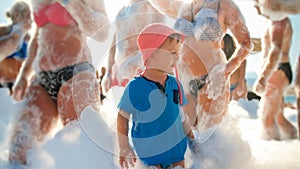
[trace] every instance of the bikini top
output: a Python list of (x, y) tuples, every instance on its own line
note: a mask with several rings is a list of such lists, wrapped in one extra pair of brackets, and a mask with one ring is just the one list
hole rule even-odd
[(27, 56), (27, 42), (23, 41), (21, 48), (17, 51), (5, 58), (15, 58), (20, 60), (24, 60)]
[(195, 22), (194, 35), (197, 39), (207, 41), (212, 41), (217, 42), (222, 40), (223, 32), (220, 23), (218, 22), (218, 18), (219, 0), (204, 0), (203, 5), (199, 11), (195, 16)]
[(36, 13), (34, 13), (34, 19), (38, 27), (42, 27), (49, 22), (59, 26), (67, 26), (75, 22), (75, 21), (65, 8), (59, 3), (57, 2), (54, 3), (43, 7)]

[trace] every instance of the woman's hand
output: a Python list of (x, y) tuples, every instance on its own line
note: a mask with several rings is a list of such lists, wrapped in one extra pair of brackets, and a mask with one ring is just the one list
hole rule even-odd
[(27, 79), (25, 78), (19, 78), (15, 83), (12, 89), (12, 95), (13, 99), (17, 101), (21, 101), (24, 97), (28, 84)]

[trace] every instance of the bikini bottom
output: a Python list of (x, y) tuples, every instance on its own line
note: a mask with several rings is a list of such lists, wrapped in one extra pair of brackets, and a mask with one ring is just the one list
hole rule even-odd
[(80, 63), (73, 65), (64, 67), (55, 71), (43, 71), (38, 73), (38, 79), (37, 79), (40, 84), (47, 92), (52, 99), (52, 100), (56, 102), (57, 100), (57, 96), (60, 89), (64, 82), (68, 81), (69, 80), (74, 76), (79, 73), (83, 71), (86, 71), (95, 72), (95, 68), (94, 67), (91, 63), (85, 62), (81, 63)]
[(209, 74), (205, 75), (204, 75), (198, 78), (192, 79), (189, 83), (190, 89), (190, 93), (196, 97), (197, 97), (198, 93), (199, 90), (203, 88), (206, 83), (206, 79), (208, 75)]

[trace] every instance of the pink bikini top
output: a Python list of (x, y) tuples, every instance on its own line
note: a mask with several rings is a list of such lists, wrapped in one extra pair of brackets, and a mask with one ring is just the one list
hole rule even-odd
[(54, 3), (41, 8), (37, 13), (34, 13), (34, 19), (38, 27), (42, 27), (49, 22), (59, 26), (67, 26), (75, 22), (75, 21), (65, 8), (57, 2)]

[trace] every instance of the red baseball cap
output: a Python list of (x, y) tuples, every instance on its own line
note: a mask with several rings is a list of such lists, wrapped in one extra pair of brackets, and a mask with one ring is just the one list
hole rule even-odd
[(137, 38), (137, 44), (139, 48), (140, 51), (142, 52), (144, 64), (145, 65), (146, 60), (150, 57), (153, 52), (162, 45), (167, 38), (172, 34), (177, 34), (181, 35), (181, 43), (184, 39), (184, 35), (169, 27), (163, 24), (159, 23), (155, 23), (147, 26), (140, 32)]

